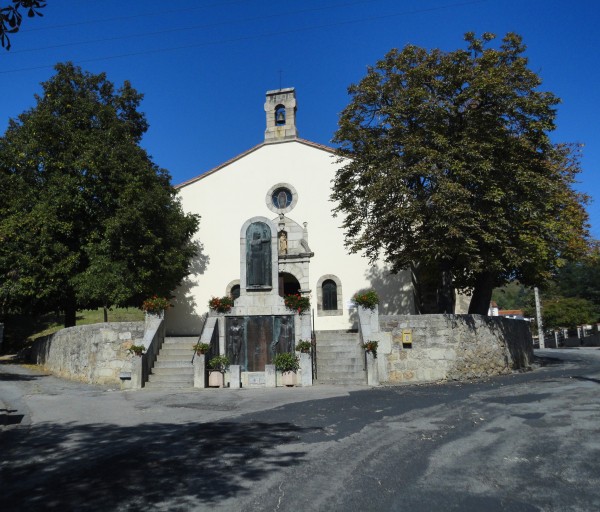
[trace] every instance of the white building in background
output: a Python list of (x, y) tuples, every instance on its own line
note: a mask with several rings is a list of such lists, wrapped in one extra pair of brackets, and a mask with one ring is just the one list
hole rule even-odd
[[(298, 137), (296, 122), (296, 97), (294, 88), (267, 91), (265, 107), (266, 129), (263, 142), (217, 167), (177, 186), (184, 210), (202, 216), (197, 238), (203, 248), (194, 263), (193, 273), (175, 293), (174, 307), (167, 312), (167, 332), (176, 335), (198, 335), (201, 329), (203, 316), (208, 310), (208, 302), (213, 296), (238, 295), (233, 314), (282, 314), (283, 294), (294, 293), (310, 296), (314, 317), (314, 330), (348, 330), (356, 327), (356, 312), (350, 299), (357, 291), (373, 288), (379, 293), (381, 314), (409, 314), (414, 312), (412, 289), (408, 273), (390, 274), (382, 264), (370, 266), (366, 258), (346, 252), (341, 217), (333, 218), (330, 196), (332, 180), (340, 165), (333, 149)], [(269, 235), (271, 248), (267, 271), (249, 261), (252, 247), (263, 247), (258, 240)], [(254, 283), (257, 274), (266, 275), (267, 283)], [(251, 235), (252, 229), (262, 234)], [(246, 309), (236, 308), (242, 303)]]

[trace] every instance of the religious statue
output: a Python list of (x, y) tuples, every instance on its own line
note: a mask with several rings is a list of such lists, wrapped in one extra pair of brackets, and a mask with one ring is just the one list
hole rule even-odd
[(240, 364), (240, 360), (241, 350), (243, 342), (243, 336), (244, 328), (241, 324), (240, 326), (238, 318), (233, 318), (232, 324), (229, 328), (229, 341), (232, 364)]
[(287, 254), (288, 250), (288, 245), (287, 232), (285, 231), (280, 231), (279, 236), (279, 254)]
[(279, 347), (279, 353), (288, 352), (293, 353), (294, 349), (294, 338), (293, 325), (290, 321), (289, 316), (283, 316), (279, 325), (279, 330), (273, 338), (273, 340), (270, 345), (270, 349), (271, 361)]
[(249, 227), (247, 233), (247, 264), (247, 286), (271, 286), (271, 243), (270, 230), (268, 226), (261, 222), (256, 222)]

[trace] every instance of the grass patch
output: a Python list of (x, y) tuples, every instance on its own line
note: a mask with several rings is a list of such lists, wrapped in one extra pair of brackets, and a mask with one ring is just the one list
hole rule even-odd
[[(29, 345), (37, 338), (55, 333), (64, 327), (64, 315), (54, 313), (48, 313), (37, 317), (29, 315), (8, 315), (1, 320), (4, 324), (4, 340), (2, 347), (2, 353), (15, 353)], [(139, 308), (115, 308), (108, 311), (108, 322), (140, 321), (144, 320), (144, 314)], [(93, 310), (85, 310), (77, 312), (76, 325), (84, 325), (104, 322), (103, 307)]]

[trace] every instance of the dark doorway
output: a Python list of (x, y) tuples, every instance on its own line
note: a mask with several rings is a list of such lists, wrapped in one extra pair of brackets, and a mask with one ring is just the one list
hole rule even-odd
[(300, 292), (300, 285), (298, 281), (292, 274), (288, 273), (279, 273), (279, 295), (281, 296), (297, 294)]

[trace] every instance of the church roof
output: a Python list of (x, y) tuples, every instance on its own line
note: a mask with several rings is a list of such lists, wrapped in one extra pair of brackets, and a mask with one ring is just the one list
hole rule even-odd
[(331, 147), (300, 138), (296, 138), (291, 140), (287, 140), (280, 142), (263, 142), (230, 159), (223, 163), (197, 176), (175, 186), (174, 188), (179, 189), (189, 185), (213, 174), (263, 147), (275, 144), (283, 144), (291, 142), (296, 142), (318, 149), (334, 154), (337, 153), (335, 149)]

